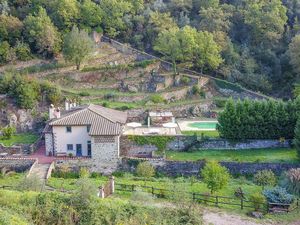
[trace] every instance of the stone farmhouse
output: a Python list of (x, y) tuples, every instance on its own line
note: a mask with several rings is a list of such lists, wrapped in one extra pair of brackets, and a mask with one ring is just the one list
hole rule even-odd
[(50, 120), (44, 130), (45, 138), (46, 155), (51, 156), (67, 156), (88, 157), (92, 159), (96, 164), (101, 163), (110, 165), (117, 164), (119, 157), (119, 140), (124, 128), (127, 118), (127, 113), (91, 104), (86, 106), (74, 107), (70, 107), (68, 103), (65, 113), (61, 113), (59, 108), (56, 108), (52, 105), (49, 110)]

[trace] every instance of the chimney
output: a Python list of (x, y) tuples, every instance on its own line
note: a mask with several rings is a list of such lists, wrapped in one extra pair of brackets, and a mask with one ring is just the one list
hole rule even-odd
[(65, 109), (67, 112), (70, 108), (70, 104), (68, 99), (66, 99), (65, 102)]
[(60, 109), (61, 108), (57, 107), (54, 112), (55, 118), (59, 119), (61, 115)]
[(49, 118), (50, 120), (54, 118), (55, 118), (54, 111), (54, 106), (52, 103), (49, 108)]

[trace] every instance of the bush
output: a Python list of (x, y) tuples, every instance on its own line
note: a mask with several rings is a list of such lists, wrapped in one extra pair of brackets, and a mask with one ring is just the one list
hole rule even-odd
[(43, 185), (41, 180), (36, 176), (30, 176), (25, 178), (18, 184), (17, 189), (23, 191), (41, 191), (42, 189), (42, 185)]
[(190, 82), (190, 78), (185, 76), (184, 76), (180, 79), (181, 83), (183, 83), (184, 85), (188, 85)]
[(112, 91), (111, 93), (108, 93), (104, 95), (104, 99), (109, 100), (110, 99), (114, 99), (115, 95)]
[(263, 192), (263, 194), (266, 198), (268, 202), (273, 203), (291, 204), (294, 200), (294, 196), (288, 193), (286, 189), (284, 188), (278, 187), (274, 187), (276, 188), (265, 189)]
[(265, 197), (262, 194), (258, 192), (256, 193), (255, 193), (251, 195), (250, 194), (249, 201), (251, 201), (252, 204), (255, 210), (255, 211), (259, 211), (261, 208), (261, 207), (266, 201)]
[(150, 99), (153, 103), (158, 104), (159, 103), (163, 103), (165, 100), (161, 95), (157, 94), (153, 95), (152, 95)]
[(291, 169), (286, 172), (285, 173), (282, 180), (281, 179), (280, 186), (281, 186), (287, 189), (288, 192), (294, 194), (298, 196), (300, 196), (300, 168), (296, 168), (298, 169)]
[(277, 179), (274, 173), (270, 170), (261, 170), (263, 171), (258, 171), (254, 176), (254, 183), (260, 186), (275, 186), (277, 182)]
[(16, 128), (12, 126), (8, 126), (3, 128), (2, 129), (2, 134), (5, 139), (11, 139), (11, 138), (16, 132)]
[(14, 49), (15, 49), (16, 56), (18, 60), (25, 61), (32, 59), (31, 51), (30, 50), (29, 45), (23, 42), (18, 42)]
[(88, 169), (86, 168), (80, 168), (79, 175), (80, 178), (89, 178), (90, 177), (90, 173)]
[(153, 166), (148, 162), (140, 162), (137, 167), (136, 170), (136, 174), (141, 177), (148, 178), (153, 177), (155, 174), (155, 170)]
[(154, 198), (151, 193), (143, 192), (142, 190), (138, 189), (132, 193), (131, 198), (132, 201), (135, 201), (143, 203), (147, 202), (147, 204), (149, 204), (153, 202)]
[(201, 171), (201, 175), (203, 179), (203, 182), (207, 184), (207, 186), (210, 190), (212, 194), (217, 191), (221, 189), (226, 186), (230, 178), (230, 176), (226, 168), (221, 166), (221, 165), (214, 161), (210, 161), (212, 162), (208, 162)]
[(226, 104), (226, 101), (228, 100), (222, 99), (214, 99), (214, 104), (219, 108), (224, 108)]
[(79, 92), (79, 96), (83, 97), (90, 96), (90, 93), (85, 91), (81, 91), (83, 92)]

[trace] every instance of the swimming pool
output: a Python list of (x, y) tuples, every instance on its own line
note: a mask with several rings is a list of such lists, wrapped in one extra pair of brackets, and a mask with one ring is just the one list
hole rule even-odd
[(199, 130), (216, 130), (216, 127), (218, 123), (217, 121), (199, 121), (197, 122), (193, 122), (188, 124), (188, 127), (193, 128), (197, 128)]

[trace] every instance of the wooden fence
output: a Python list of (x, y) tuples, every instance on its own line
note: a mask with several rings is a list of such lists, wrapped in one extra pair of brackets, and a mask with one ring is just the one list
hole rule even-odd
[(117, 183), (114, 185), (116, 186), (115, 191), (133, 192), (139, 190), (149, 193), (158, 198), (175, 199), (177, 194), (178, 199), (186, 198), (195, 202), (211, 206), (222, 207), (239, 208), (242, 210), (246, 208), (254, 209), (254, 204), (259, 205), (259, 211), (266, 212), (272, 212), (273, 206), (284, 209), (281, 211), (287, 212), (291, 212), (299, 208), (299, 198), (291, 205), (290, 204), (272, 203), (264, 204), (266, 203), (257, 203), (253, 201), (247, 200), (243, 198), (223, 196), (213, 195), (194, 192), (177, 191), (177, 190), (157, 188), (152, 186), (132, 185)]

